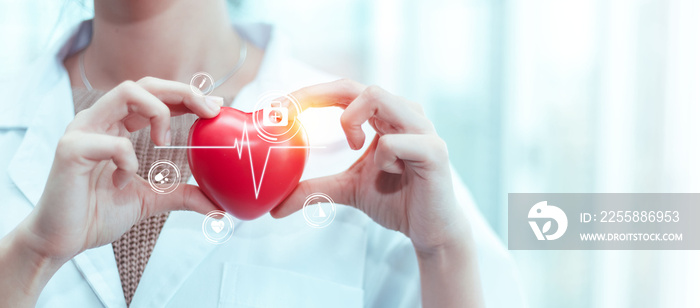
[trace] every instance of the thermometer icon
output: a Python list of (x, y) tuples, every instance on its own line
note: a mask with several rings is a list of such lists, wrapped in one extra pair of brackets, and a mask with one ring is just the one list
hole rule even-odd
[(212, 90), (216, 87), (214, 80), (212, 76), (205, 72), (199, 72), (194, 74), (190, 80), (190, 89), (196, 94), (200, 95), (205, 96), (212, 92)]

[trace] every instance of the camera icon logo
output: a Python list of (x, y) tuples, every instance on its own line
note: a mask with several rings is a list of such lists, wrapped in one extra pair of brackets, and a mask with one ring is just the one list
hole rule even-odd
[(273, 101), (268, 105), (263, 108), (263, 126), (287, 126), (289, 121), (288, 116), (288, 110), (286, 107), (282, 107), (281, 102), (277, 101)]

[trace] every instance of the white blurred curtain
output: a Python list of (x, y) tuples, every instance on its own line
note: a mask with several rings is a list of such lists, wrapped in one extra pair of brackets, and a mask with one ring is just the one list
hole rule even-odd
[[(374, 49), (369, 51), (369, 79), (426, 103), (440, 133), (449, 143), (452, 161), (473, 192), (481, 210), (504, 238), (507, 230), (506, 205), (508, 192), (700, 192), (700, 142), (696, 136), (700, 129), (700, 3), (694, 0), (654, 1), (648, 0), (588, 1), (532, 0), (490, 1), (409, 1), (378, 1), (373, 7)], [(617, 251), (514, 251), (532, 307), (699, 307), (700, 259), (697, 252)]]
[[(664, 126), (662, 132), (662, 143), (658, 146), (662, 149), (661, 162), (662, 170), (656, 176), (663, 191), (678, 192), (700, 192), (700, 139), (697, 135), (700, 131), (700, 56), (700, 1), (687, 0), (685, 1), (669, 1), (667, 14), (668, 28), (666, 65), (663, 72), (667, 78), (663, 81), (665, 86), (663, 116)], [(659, 264), (659, 279), (670, 283), (659, 285), (660, 302), (668, 306), (685, 307), (700, 307), (700, 252), (662, 252)], [(688, 217), (688, 219), (698, 219), (698, 217)]]
[[(507, 6), (508, 37), (505, 76), (506, 81), (503, 126), (504, 154), (502, 187), (508, 192), (699, 192), (698, 161), (699, 142), (695, 135), (700, 128), (697, 119), (700, 114), (700, 61), (698, 57), (700, 37), (700, 7), (697, 1), (544, 1), (510, 1)], [(620, 251), (583, 252), (579, 251), (552, 252), (515, 252), (528, 285), (533, 305), (551, 307), (696, 307), (700, 304), (697, 293), (700, 258), (696, 252)], [(555, 292), (543, 286), (556, 285)]]

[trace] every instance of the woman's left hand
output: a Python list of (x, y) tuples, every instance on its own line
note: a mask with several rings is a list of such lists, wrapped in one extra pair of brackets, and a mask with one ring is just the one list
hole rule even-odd
[(402, 232), (411, 239), (417, 252), (431, 253), (438, 248), (468, 242), (470, 235), (466, 214), (456, 200), (453, 190), (446, 143), (437, 135), (434, 127), (425, 115), (420, 105), (392, 94), (376, 86), (366, 86), (350, 80), (341, 80), (300, 89), (292, 94), (301, 104), (303, 108), (337, 106), (345, 109), (341, 117), (341, 123), (351, 149), (360, 150), (366, 140), (361, 125), (367, 120), (378, 134), (362, 157), (343, 173), (301, 182), (292, 194), (280, 205), (271, 212), (274, 218), (284, 217), (300, 209), (309, 193), (324, 192), (338, 203), (356, 207), (384, 227)]

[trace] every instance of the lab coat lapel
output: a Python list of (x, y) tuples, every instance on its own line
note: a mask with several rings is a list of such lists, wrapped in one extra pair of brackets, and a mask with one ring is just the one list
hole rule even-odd
[[(10, 177), (18, 188), (30, 202), (32, 206), (36, 206), (42, 194), (53, 163), (56, 147), (66, 128), (74, 117), (74, 111), (70, 79), (61, 62), (70, 50), (76, 36), (72, 37), (64, 47), (49, 56), (39, 60), (32, 68), (35, 73), (31, 80), (33, 88), (24, 92), (17, 103), (34, 104), (31, 116), (26, 121), (28, 125), (23, 141), (11, 161), (8, 170)], [(126, 307), (117, 267), (111, 245), (106, 245), (82, 253), (71, 260), (88, 282), (93, 290), (106, 307)]]
[[(23, 123), (28, 126), (22, 143), (13, 157), (8, 168), (10, 177), (32, 205), (36, 205), (42, 193), (52, 165), (56, 147), (67, 126), (74, 117), (74, 111), (70, 80), (62, 62), (68, 54), (74, 50), (74, 44), (89, 33), (82, 30), (91, 24), (84, 22), (78, 26), (77, 32), (66, 39), (64, 44), (50, 48), (46, 55), (38, 59), (28, 70), (26, 79), (20, 80), (14, 85), (20, 93), (14, 96), (14, 104), (24, 106), (11, 108), (12, 115), (8, 117), (18, 119), (16, 125), (21, 128)], [(12, 92), (9, 99), (13, 99)], [(2, 121), (9, 123), (13, 121)]]
[(10, 163), (8, 170), (11, 178), (19, 189), (31, 203), (35, 207), (42, 194), (50, 171), (58, 141), (63, 134), (66, 127), (73, 117), (73, 109), (69, 82), (66, 76), (49, 89), (36, 107), (34, 116), (29, 125), (22, 142)]
[[(9, 166), (10, 177), (32, 205), (36, 206), (43, 192), (52, 165), (57, 144), (74, 115), (70, 82), (67, 75), (63, 75), (46, 93), (38, 106), (27, 130), (24, 138)], [(106, 245), (98, 248), (89, 250), (77, 256), (72, 260), (106, 307), (125, 307), (125, 302), (122, 291), (120, 279), (111, 245)]]

